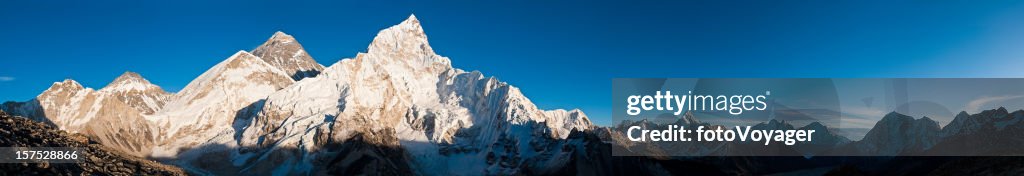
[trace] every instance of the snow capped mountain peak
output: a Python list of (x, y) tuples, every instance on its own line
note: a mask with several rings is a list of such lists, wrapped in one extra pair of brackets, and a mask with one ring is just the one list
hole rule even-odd
[(416, 14), (410, 14), (410, 16), (404, 21), (410, 21), (410, 22), (414, 21), (418, 23), (419, 22), (415, 15)]
[(271, 40), (292, 41), (296, 40), (291, 36), (287, 34), (282, 31), (277, 31), (272, 35)]
[(414, 31), (414, 32), (418, 31), (419, 33), (423, 33), (423, 29), (420, 25), (420, 21), (418, 20), (414, 14), (410, 14), (410, 16), (405, 20), (404, 20), (396, 26), (402, 26), (408, 30)]
[(142, 76), (135, 72), (127, 71), (124, 72), (112, 82), (118, 82), (132, 80), (140, 80), (144, 81), (146, 80), (142, 78)]
[(252, 54), (260, 58), (264, 61), (282, 70), (295, 80), (300, 80), (304, 78), (317, 76), (322, 71), (324, 67), (318, 63), (308, 54), (297, 40), (292, 36), (280, 31), (278, 31), (264, 43), (253, 50)]
[(158, 86), (151, 83), (136, 72), (127, 71), (99, 91), (102, 93), (120, 101), (144, 114), (150, 114), (162, 108), (166, 99), (172, 95), (166, 92)]
[(93, 89), (85, 87), (76, 81), (72, 79), (66, 79), (61, 82), (55, 82), (46, 90), (37, 96), (35, 99), (39, 101), (44, 106), (57, 106), (69, 101), (76, 101), (71, 98), (77, 97), (81, 98), (81, 96), (95, 92)]
[(164, 91), (158, 87), (142, 77), (137, 73), (129, 71), (126, 71), (105, 87), (99, 90), (107, 92), (124, 91), (144, 91), (152, 89), (162, 92)]
[(427, 37), (418, 19), (412, 14), (408, 19), (398, 24), (383, 30), (379, 32), (372, 42), (368, 49), (368, 53), (389, 53), (409, 55), (431, 55), (435, 54), (427, 41)]
[(66, 79), (61, 82), (55, 82), (44, 92), (61, 91), (66, 90), (75, 91), (80, 90), (85, 88), (82, 85), (76, 81), (72, 79), (68, 78), (69, 79)]

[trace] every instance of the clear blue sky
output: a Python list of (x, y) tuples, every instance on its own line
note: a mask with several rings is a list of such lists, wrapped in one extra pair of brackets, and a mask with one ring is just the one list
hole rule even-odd
[(396, 24), (414, 12), (421, 21), (436, 52), (451, 58), (455, 67), (481, 71), (517, 86), (541, 108), (581, 108), (599, 124), (609, 124), (611, 78), (620, 77), (1022, 77), (1024, 73), (1024, 4), (963, 1), (863, 2), (804, 1), (718, 2), (601, 2), (597, 1), (445, 2), (414, 2), (410, 1), (374, 2), (247, 1), (210, 3), (133, 1), (82, 1), (62, 2), (11, 0), (0, 3), (0, 100), (28, 100), (57, 81), (70, 77), (90, 87), (100, 88), (126, 70), (134, 71), (170, 91), (177, 91), (208, 68), (239, 50), (249, 50), (260, 44), (276, 31), (282, 30), (296, 37), (316, 60), (326, 66), (364, 50), (378, 30)]

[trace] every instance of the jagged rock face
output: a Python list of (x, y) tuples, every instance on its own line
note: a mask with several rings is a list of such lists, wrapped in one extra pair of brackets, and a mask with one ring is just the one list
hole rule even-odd
[(258, 57), (264, 61), (280, 69), (291, 76), (296, 81), (300, 80), (304, 78), (313, 77), (317, 75), (322, 71), (324, 67), (318, 63), (306, 52), (298, 41), (292, 36), (279, 31), (274, 34), (269, 40), (252, 51), (252, 54)]
[[(413, 168), (418, 168), (417, 172), (444, 174), (473, 173), (516, 174), (526, 161), (540, 170), (555, 168), (565, 158), (559, 139), (563, 139), (573, 130), (589, 130), (592, 125), (585, 115), (578, 110), (568, 111), (563, 110), (545, 111), (539, 109), (516, 88), (492, 78), (485, 77), (479, 72), (467, 72), (451, 67), (450, 60), (434, 53), (418, 20), (413, 16), (398, 25), (382, 30), (374, 39), (365, 53), (358, 54), (355, 58), (342, 60), (325, 69), (318, 77), (306, 79), (269, 96), (245, 128), (239, 140), (244, 150), (260, 155), (286, 148), (299, 148), (310, 152), (307, 157), (275, 158), (266, 160), (286, 160), (297, 163), (313, 163), (321, 150), (331, 150), (330, 144), (348, 140), (357, 134), (383, 140), (367, 141), (374, 145), (403, 148), (411, 155)], [(282, 165), (275, 168), (303, 172), (301, 167)], [(468, 163), (458, 168), (447, 168), (449, 162)], [(252, 162), (257, 165), (265, 161), (259, 160)]]

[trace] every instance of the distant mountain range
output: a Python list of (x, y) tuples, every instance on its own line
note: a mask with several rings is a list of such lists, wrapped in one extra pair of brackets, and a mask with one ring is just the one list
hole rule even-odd
[[(770, 145), (771, 151), (798, 158), (696, 157), (615, 157), (611, 152), (618, 149), (656, 151), (668, 156), (683, 154), (689, 156), (724, 155), (756, 156), (764, 146), (746, 143), (629, 143), (621, 132), (626, 125), (663, 126), (649, 121), (624, 122), (614, 127), (596, 127), (580, 110), (541, 110), (515, 87), (478, 72), (453, 68), (448, 58), (435, 54), (418, 19), (412, 15), (399, 24), (379, 31), (365, 52), (325, 67), (316, 62), (291, 35), (279, 32), (251, 51), (239, 51), (206, 71), (177, 93), (169, 93), (133, 72), (126, 72), (100, 90), (85, 87), (71, 79), (57, 82), (32, 100), (3, 103), (2, 110), (67, 131), (83, 134), (91, 140), (118, 151), (179, 166), (192, 173), (226, 175), (305, 174), (468, 175), (566, 174), (602, 175), (607, 174), (760, 174), (818, 167), (822, 164), (846, 162), (816, 156), (875, 155), (1021, 155), (1015, 148), (1021, 146), (1024, 111), (1009, 112), (1004, 108), (973, 114), (961, 113), (944, 129), (928, 118), (917, 119), (896, 113), (887, 114), (861, 141), (851, 141), (825, 125), (814, 123), (797, 128), (783, 121), (771, 121), (756, 125), (754, 129), (816, 129), (814, 143), (794, 146)], [(671, 124), (691, 127), (716, 125), (701, 122), (690, 112)], [(841, 172), (843, 168), (824, 169)]]

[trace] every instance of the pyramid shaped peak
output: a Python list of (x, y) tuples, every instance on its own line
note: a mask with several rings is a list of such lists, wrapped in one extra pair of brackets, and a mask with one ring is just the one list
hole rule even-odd
[(71, 78), (65, 78), (63, 81), (59, 82), (55, 82), (54, 84), (79, 84), (79, 83)]
[(420, 22), (416, 16), (414, 15), (410, 15), (409, 17), (397, 25), (396, 26), (396, 27), (400, 27), (405, 31), (413, 33), (417, 33), (421, 34), (424, 33)]
[(316, 76), (324, 67), (318, 63), (309, 55), (295, 38), (281, 31), (276, 31), (274, 35), (263, 44), (252, 50), (251, 54), (257, 57), (290, 75), (296, 81), (304, 78)]
[(273, 41), (295, 41), (295, 38), (292, 36), (282, 31), (276, 31), (268, 40), (264, 45)]
[(281, 31), (277, 31), (262, 44), (252, 51), (255, 53), (263, 52), (260, 50), (269, 50), (266, 48), (279, 48), (283, 46), (292, 45), (296, 45), (298, 44), (295, 38), (288, 34)]
[(138, 80), (145, 81), (145, 80), (142, 76), (135, 72), (130, 71), (126, 71), (123, 73), (114, 80), (113, 82), (127, 81), (130, 80)]
[(46, 94), (49, 92), (72, 91), (76, 91), (85, 89), (86, 88), (76, 81), (70, 78), (67, 78), (60, 82), (55, 82), (42, 94)]
[(82, 88), (83, 86), (78, 82), (70, 78), (67, 78), (60, 82), (54, 82), (52, 87), (55, 86), (73, 87), (77, 87)]
[(106, 86), (99, 90), (104, 91), (127, 91), (138, 90), (140, 91), (152, 89), (160, 89), (158, 86), (154, 85), (137, 73), (136, 72), (126, 71)]
[(276, 31), (273, 35), (272, 37), (285, 36), (290, 36), (282, 31)]
[(419, 22), (419, 21), (415, 15), (416, 14), (410, 14), (410, 15), (407, 19), (402, 22), (402, 24), (409, 23), (414, 23), (418, 24)]
[(434, 55), (434, 52), (428, 42), (427, 37), (418, 19), (413, 14), (410, 17), (398, 24), (382, 30), (376, 35), (368, 48), (368, 53), (394, 54), (410, 56), (411, 55)]

